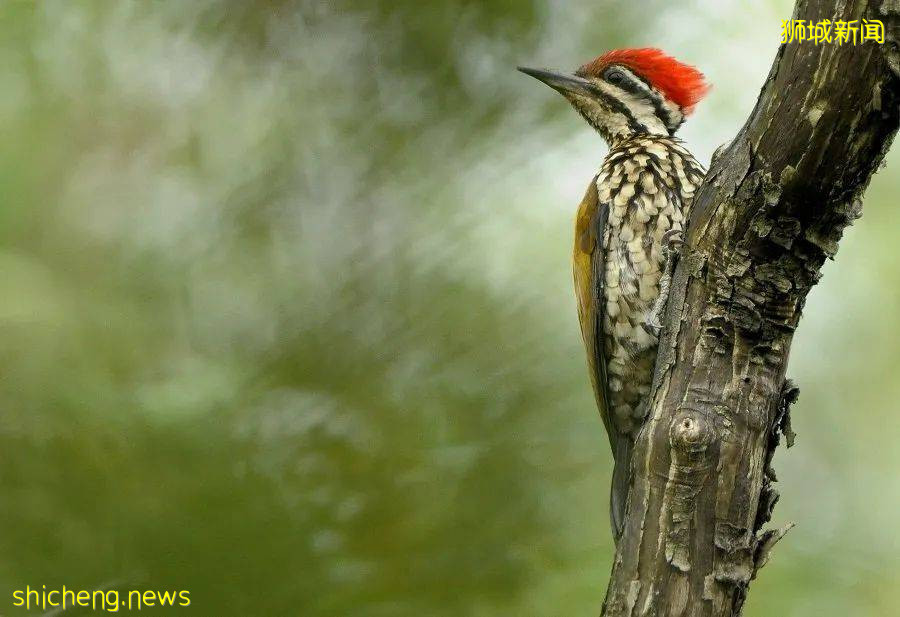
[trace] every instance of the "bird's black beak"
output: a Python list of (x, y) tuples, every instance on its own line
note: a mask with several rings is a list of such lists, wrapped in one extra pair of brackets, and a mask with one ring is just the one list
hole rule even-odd
[(590, 81), (575, 75), (542, 69), (538, 69), (523, 67), (517, 67), (518, 70), (539, 80), (561, 93), (568, 93), (585, 95), (590, 96), (593, 91), (593, 86)]

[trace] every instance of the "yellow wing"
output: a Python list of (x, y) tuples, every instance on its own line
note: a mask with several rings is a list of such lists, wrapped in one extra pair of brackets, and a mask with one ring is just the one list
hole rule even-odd
[(608, 216), (608, 204), (599, 204), (595, 177), (591, 182), (579, 206), (576, 219), (573, 259), (574, 278), (578, 312), (583, 339), (587, 354), (588, 365), (597, 404), (614, 453), (616, 452), (617, 433), (610, 420), (608, 404), (609, 400), (602, 313), (603, 297), (603, 285), (605, 277), (605, 253), (602, 246), (603, 231), (606, 227)]

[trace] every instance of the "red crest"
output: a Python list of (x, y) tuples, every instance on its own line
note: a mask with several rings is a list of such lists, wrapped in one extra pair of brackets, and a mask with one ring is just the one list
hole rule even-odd
[(601, 77), (604, 70), (611, 65), (622, 65), (651, 84), (667, 98), (680, 106), (684, 114), (688, 114), (710, 89), (702, 73), (694, 67), (683, 63), (655, 48), (613, 49), (581, 67), (579, 73), (596, 77)]

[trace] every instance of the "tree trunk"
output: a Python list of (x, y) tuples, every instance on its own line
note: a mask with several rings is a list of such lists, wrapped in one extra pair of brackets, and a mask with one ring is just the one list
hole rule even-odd
[(770, 463), (781, 434), (792, 444), (788, 409), (798, 392), (784, 377), (791, 340), (807, 295), (818, 280), (825, 259), (834, 257), (843, 229), (861, 215), (861, 197), (874, 171), (879, 167), (897, 129), (900, 112), (900, 0), (798, 0), (793, 18), (816, 21), (878, 19), (884, 23), (885, 41), (848, 44), (801, 42), (781, 45), (751, 117), (730, 145), (716, 158), (695, 199), (682, 254), (673, 280), (654, 381), (651, 411), (635, 446), (624, 533), (619, 541), (603, 612), (605, 616), (738, 616), (751, 580), (765, 563), (770, 549), (787, 529), (762, 531), (777, 498)]

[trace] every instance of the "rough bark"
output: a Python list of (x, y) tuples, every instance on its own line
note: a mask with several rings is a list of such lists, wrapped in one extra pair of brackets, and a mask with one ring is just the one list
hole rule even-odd
[(785, 375), (791, 341), (807, 295), (818, 280), (825, 259), (834, 257), (843, 229), (861, 214), (861, 197), (872, 175), (879, 167), (897, 129), (900, 112), (900, 0), (798, 0), (794, 19), (879, 19), (885, 24), (885, 42), (850, 45), (799, 43), (781, 45), (752, 115), (734, 140), (715, 158), (694, 203), (685, 245), (674, 277), (654, 382), (650, 415), (639, 435), (634, 452), (634, 478), (629, 491), (625, 530), (618, 544), (603, 614), (609, 616), (720, 616), (740, 614), (749, 585), (786, 529), (762, 531), (777, 498), (770, 463), (781, 434), (791, 443), (789, 408), (798, 392)]

